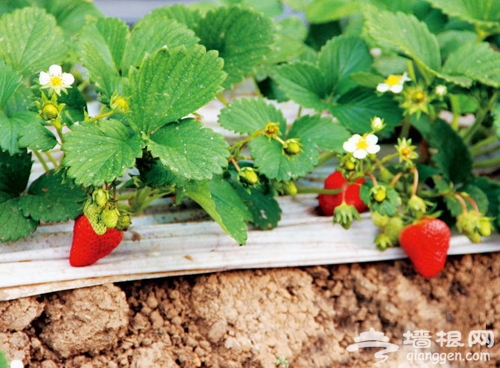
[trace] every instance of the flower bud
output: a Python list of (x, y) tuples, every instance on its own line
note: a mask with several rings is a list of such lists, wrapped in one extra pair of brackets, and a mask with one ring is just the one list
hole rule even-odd
[(410, 211), (414, 214), (420, 215), (425, 213), (427, 208), (427, 206), (424, 200), (416, 195), (412, 195), (409, 200), (408, 203), (408, 207)]
[(371, 188), (370, 192), (371, 196), (375, 201), (380, 203), (380, 202), (384, 201), (387, 197), (387, 189), (385, 186), (381, 185), (377, 185), (372, 188)]
[(300, 153), (302, 144), (300, 143), (298, 139), (292, 138), (291, 139), (287, 139), (285, 142), (284, 148), (285, 152), (289, 155), (296, 155)]
[(268, 123), (267, 123), (264, 129), (264, 133), (267, 137), (271, 137), (270, 138), (279, 136), (281, 133), (279, 127), (279, 123), (270, 122)]
[(257, 172), (251, 167), (243, 167), (238, 173), (238, 175), (241, 181), (247, 184), (251, 185), (255, 185), (259, 182), (259, 178)]
[(117, 96), (112, 97), (110, 103), (110, 105), (111, 109), (116, 110), (114, 111), (125, 113), (129, 111), (129, 102), (124, 97), (116, 95)]
[(47, 121), (52, 120), (58, 117), (60, 112), (58, 106), (51, 103), (46, 103), (43, 107), (40, 113), (40, 115), (43, 119)]

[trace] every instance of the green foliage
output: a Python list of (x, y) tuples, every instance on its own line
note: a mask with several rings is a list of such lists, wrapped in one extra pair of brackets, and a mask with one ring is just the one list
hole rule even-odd
[(42, 175), (33, 182), (30, 186), (27, 195), (20, 197), (19, 206), (25, 217), (30, 217), (36, 221), (53, 222), (61, 222), (76, 218), (82, 211), (82, 204), (86, 198), (86, 194), (81, 187), (76, 186), (70, 179), (65, 178), (63, 174), (52, 170)]
[(432, 126), (428, 137), (429, 145), (434, 151), (432, 158), (436, 165), (445, 177), (455, 183), (464, 183), (472, 174), (472, 164), (473, 160), (468, 148), (460, 137), (449, 125), (442, 121), (438, 120)]
[(31, 155), (25, 151), (11, 156), (8, 152), (0, 151), (0, 241), (5, 242), (10, 241), (14, 241), (27, 236), (35, 230), (37, 225), (36, 221), (24, 215), (19, 206), (20, 196), (27, 186), (32, 164)]
[(427, 0), (434, 6), (440, 9), (449, 16), (458, 18), (464, 21), (469, 22), (485, 30), (500, 31), (499, 25), (500, 19), (500, 2), (493, 0)]
[(399, 123), (400, 115), (391, 99), (376, 96), (370, 91), (360, 89), (352, 76), (362, 72), (367, 72), (371, 70), (372, 58), (365, 43), (359, 38), (347, 36), (338, 36), (329, 41), (319, 52), (314, 63), (299, 61), (280, 66), (274, 76), (280, 87), (286, 95), (303, 106), (322, 111), (328, 110), (347, 128), (354, 132), (363, 132), (369, 129), (370, 119), (374, 116), (385, 118), (388, 131)]
[(192, 119), (186, 119), (177, 123), (173, 123), (163, 127), (152, 134), (148, 147), (154, 157), (158, 158), (174, 173), (186, 179), (202, 180), (203, 179), (211, 179), (214, 174), (222, 174), (222, 169), (226, 166), (229, 153), (227, 149), (228, 145), (223, 137), (204, 127), (198, 122)]
[[(57, 26), (55, 18), (42, 9), (38, 8), (24, 8), (3, 15), (0, 19), (0, 58), (13, 68), (25, 76), (47, 69), (52, 64), (60, 64), (64, 58), (67, 51), (67, 47), (65, 43), (62, 30)], [(15, 32), (13, 32), (13, 26), (15, 23)]]
[(131, 105), (131, 124), (137, 132), (151, 133), (167, 123), (176, 121), (203, 106), (214, 98), (216, 94), (222, 90), (221, 85), (224, 80), (225, 74), (222, 70), (223, 62), (214, 51), (206, 51), (204, 47), (199, 46), (190, 48), (180, 47), (172, 50), (168, 49), (162, 49), (145, 59), (140, 69), (132, 71), (130, 75), (130, 84), (126, 93), (132, 96)]
[[(83, 0), (4, 0), (0, 6), (0, 241), (13, 241), (32, 234), (39, 222), (63, 222), (80, 215), (85, 198), (102, 186), (133, 216), (162, 195), (175, 195), (179, 203), (185, 195), (199, 204), (238, 244), (246, 244), (248, 224), (264, 231), (277, 227), (282, 215), (277, 195), (295, 195), (318, 166), (333, 159), (350, 183), (364, 176), (360, 195), (371, 211), (409, 223), (420, 215), (442, 216), (452, 227), (463, 211), (480, 211), (469, 218), (480, 219), (487, 234), (489, 218), (500, 218), (498, 180), (477, 177), (498, 172), (500, 59), (498, 49), (500, 32), (499, 5), (493, 0), (353, 0), (222, 0), (209, 4), (164, 6), (151, 12), (130, 26), (120, 19), (104, 17), (93, 3)], [(227, 139), (205, 125), (202, 108), (217, 98), (224, 104), (217, 119), (221, 128), (239, 134)], [(252, 97), (235, 98), (229, 93), (249, 78), (258, 86)], [(396, 149), (383, 158), (378, 150), (380, 138), (396, 143)], [(284, 114), (279, 102), (295, 103), (297, 114)], [(296, 17), (282, 17), (284, 4), (301, 13)], [(32, 176), (32, 154), (41, 163)], [(475, 120), (470, 125), (461, 125), (466, 113)], [(55, 73), (52, 65), (61, 66), (62, 74)], [(314, 185), (305, 192), (322, 191)]]
[(101, 186), (106, 183), (111, 183), (117, 178), (123, 176), (127, 170), (134, 166), (136, 158), (142, 155), (143, 142), (132, 130), (122, 123), (116, 120), (108, 120), (97, 123), (83, 123), (79, 125), (75, 125), (70, 133), (66, 134), (66, 138), (62, 148), (66, 154), (63, 163), (68, 169), (68, 175), (74, 179), (76, 183), (85, 186)]
[(229, 183), (218, 178), (209, 181), (193, 182), (185, 189), (185, 195), (192, 199), (200, 205), (221, 227), (225, 231), (233, 237), (240, 245), (245, 245), (247, 238), (247, 227), (246, 222), (253, 218), (243, 201)]
[(224, 83), (224, 88), (229, 88), (233, 85), (242, 81), (246, 76), (250, 75), (255, 67), (263, 63), (273, 41), (274, 26), (270, 19), (250, 9), (237, 7), (221, 7), (210, 11), (199, 22), (195, 30), (197, 36), (201, 39), (201, 43), (206, 46), (208, 50), (217, 50), (224, 61), (224, 70), (229, 75)]

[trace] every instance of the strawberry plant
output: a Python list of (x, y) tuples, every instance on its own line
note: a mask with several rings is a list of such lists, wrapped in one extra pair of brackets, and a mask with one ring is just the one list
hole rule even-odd
[[(203, 208), (238, 244), (246, 244), (248, 225), (267, 231), (279, 226), (281, 211), (276, 196), (316, 192), (323, 212), (346, 229), (366, 210), (380, 231), (374, 242), (379, 249), (400, 245), (411, 255), (411, 247), (432, 257), (433, 242), (447, 249), (443, 241), (421, 235), (422, 245), (406, 239), (433, 219), (477, 242), (498, 230), (500, 187), (498, 181), (500, 56), (499, 52), (500, 8), (493, 1), (453, 0), (400, 0), (389, 2), (375, 0), (237, 1), (224, 0), (216, 4), (167, 6), (154, 10), (130, 26), (118, 18), (105, 17), (93, 3), (83, 0), (9, 0), (0, 5), (0, 228), (0, 241), (11, 243), (30, 235), (42, 223), (76, 220), (71, 265), (89, 265), (112, 250), (137, 215), (160, 197), (170, 196), (177, 205), (188, 199)], [(237, 134), (230, 140), (206, 126), (197, 111), (216, 98), (224, 105), (217, 119), (221, 127)], [(249, 79), (256, 84), (253, 97), (228, 98), (235, 87)], [(332, 174), (320, 187), (316, 168), (329, 164)], [(284, 114), (278, 103), (291, 100), (298, 108), (293, 117)], [(302, 16), (280, 17), (286, 6)], [(82, 238), (86, 238), (94, 252), (82, 252)], [(43, 168), (43, 174), (34, 170), (34, 161)]]

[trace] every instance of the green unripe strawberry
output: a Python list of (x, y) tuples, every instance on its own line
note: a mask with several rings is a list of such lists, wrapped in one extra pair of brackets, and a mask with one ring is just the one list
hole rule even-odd
[(109, 200), (109, 193), (106, 189), (99, 188), (93, 191), (92, 195), (93, 199), (97, 206), (99, 206), (101, 209), (105, 207)]
[(371, 213), (371, 217), (374, 224), (378, 227), (385, 227), (388, 223), (390, 221), (390, 217), (386, 216), (388, 215), (383, 215), (376, 211), (372, 212)]
[(388, 222), (384, 229), (384, 234), (387, 235), (393, 244), (397, 244), (400, 233), (404, 227), (405, 225), (401, 217), (392, 217)]
[(294, 138), (290, 138), (292, 139), (287, 139), (285, 142), (284, 149), (286, 153), (287, 154), (292, 156), (300, 153), (302, 144), (300, 143), (298, 139)]
[(479, 221), (479, 232), (482, 236), (487, 237), (491, 235), (493, 228), (493, 227), (489, 218), (483, 217), (481, 217)]
[(378, 186), (374, 186), (370, 191), (371, 196), (375, 201), (380, 203), (380, 202), (384, 201), (387, 197), (387, 189), (385, 186), (381, 185), (376, 185)]
[(259, 182), (259, 178), (257, 172), (251, 167), (243, 167), (238, 173), (238, 175), (241, 181), (247, 184), (251, 185), (255, 185)]
[(94, 222), (98, 222), (101, 214), (102, 212), (102, 208), (101, 208), (96, 204), (89, 200), (87, 200), (84, 206), (83, 211), (85, 215), (89, 220), (91, 223)]
[(101, 214), (101, 220), (104, 225), (108, 228), (115, 228), (117, 225), (119, 217), (119, 213), (117, 209), (112, 207), (108, 207), (104, 208)]
[(48, 121), (57, 118), (59, 114), (59, 108), (55, 105), (51, 103), (46, 103), (43, 107), (41, 111), (40, 115), (43, 119)]
[(424, 200), (416, 195), (412, 195), (408, 201), (408, 207), (411, 213), (415, 215), (421, 215), (425, 213), (427, 208), (427, 205)]
[(283, 188), (285, 193), (289, 195), (295, 196), (298, 192), (298, 191), (297, 187), (293, 181), (288, 181), (283, 183)]
[(127, 230), (130, 227), (131, 223), (131, 217), (129, 213), (121, 211), (120, 214), (116, 227), (116, 229), (123, 231)]

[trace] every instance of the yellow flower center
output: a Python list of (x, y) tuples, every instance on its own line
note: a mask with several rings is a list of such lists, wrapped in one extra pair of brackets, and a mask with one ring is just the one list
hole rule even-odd
[(365, 138), (361, 138), (356, 144), (356, 148), (362, 150), (366, 150), (368, 147), (369, 146)]
[(401, 156), (405, 158), (409, 158), (411, 155), (412, 151), (409, 147), (405, 147), (403, 148), (402, 148), (400, 152)]
[(385, 81), (385, 85), (386, 84), (389, 86), (395, 86), (401, 84), (402, 75), (389, 75)]
[(52, 76), (50, 82), (53, 87), (58, 87), (63, 85), (63, 81), (61, 77), (57, 76)]
[(420, 91), (417, 91), (413, 93), (412, 97), (412, 101), (415, 103), (421, 103), (425, 101), (426, 99), (426, 95), (424, 92)]

